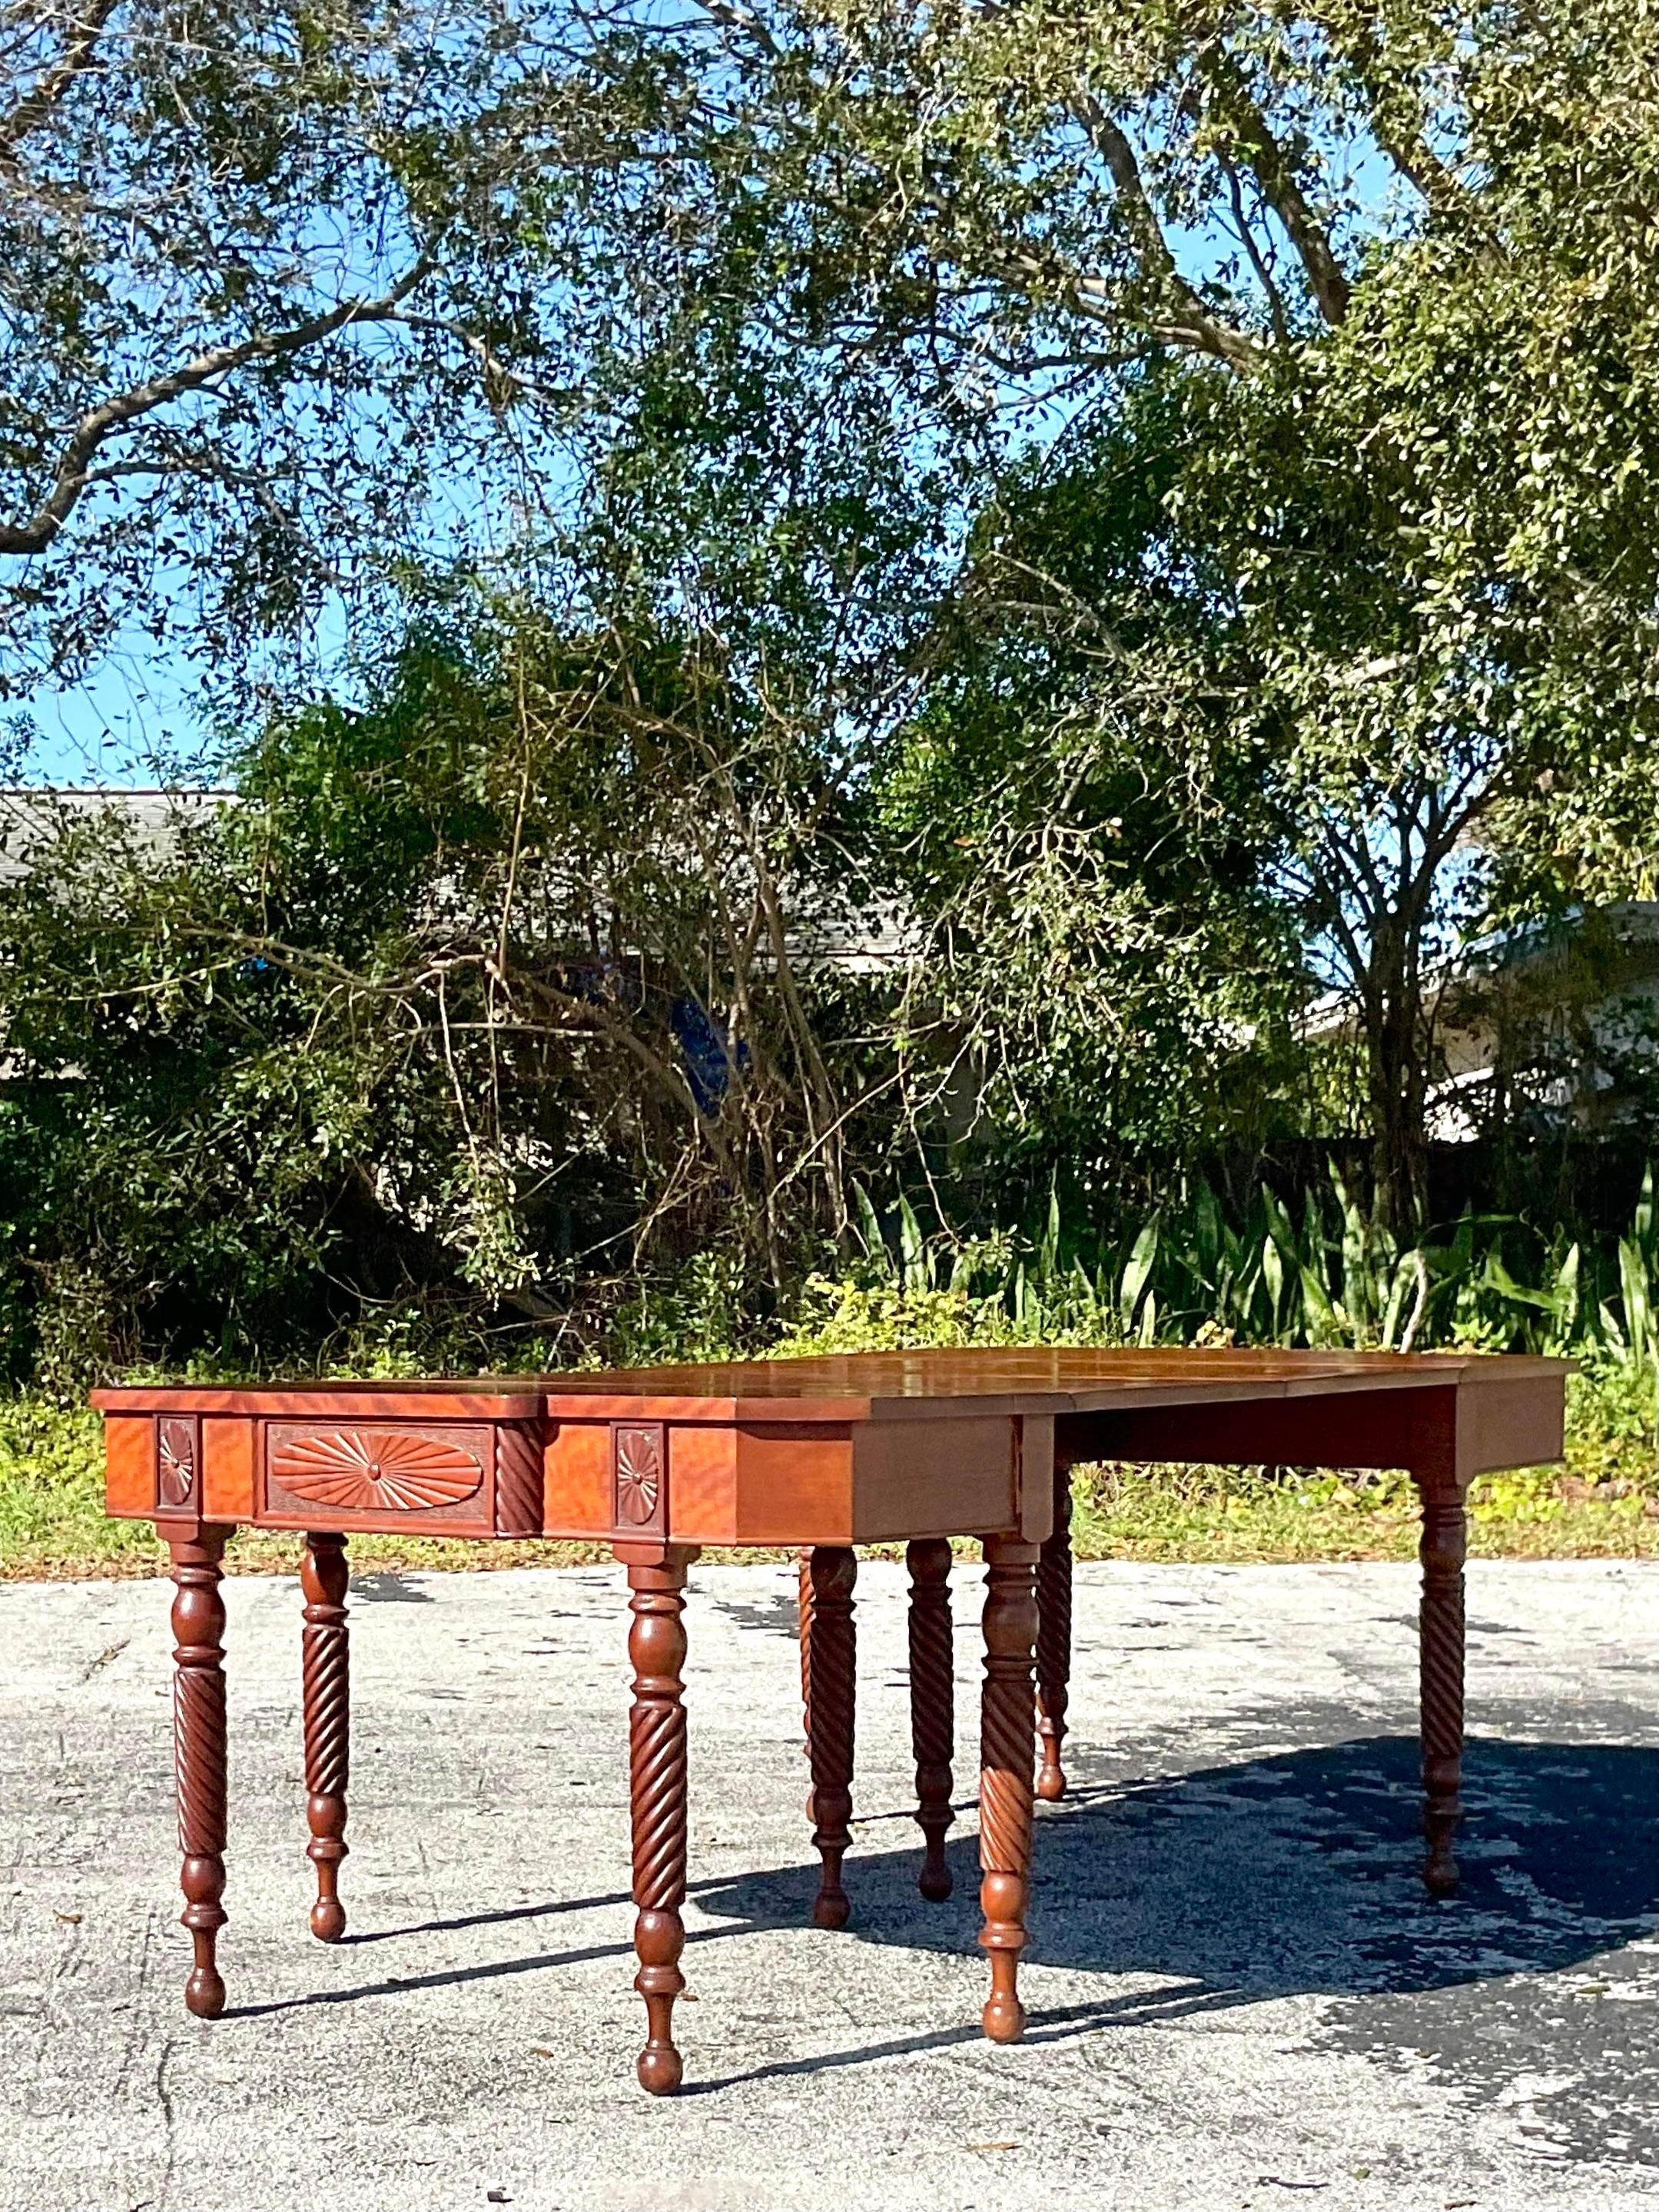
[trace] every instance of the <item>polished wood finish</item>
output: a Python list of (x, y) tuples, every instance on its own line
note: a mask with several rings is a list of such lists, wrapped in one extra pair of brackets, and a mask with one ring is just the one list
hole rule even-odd
[(150, 1518), (156, 1509), (156, 1450), (155, 1419), (148, 1415), (136, 1417), (111, 1414), (105, 1420), (106, 1514), (113, 1517)]
[(661, 1423), (618, 1424), (612, 1425), (612, 1526), (634, 1536), (665, 1536), (668, 1522), (668, 1475), (665, 1427)]
[(1423, 1824), (1427, 1847), (1423, 1879), (1432, 1895), (1449, 1896), (1459, 1881), (1453, 1843), (1462, 1809), (1460, 1795), (1464, 1716), (1466, 1515), (1463, 1490), (1450, 1475), (1427, 1475), (1420, 1483), (1423, 1514), (1419, 1548), (1422, 1579), (1419, 1629), (1420, 1722), (1424, 1804)]
[[(605, 1537), (629, 1571), (635, 1684), (630, 1734), (639, 1975), (650, 2025), (640, 2078), (659, 2092), (680, 2079), (671, 2023), (679, 1975), (685, 1852), (685, 1727), (680, 1686), (684, 1569), (705, 1541), (804, 1548), (802, 1662), (823, 1924), (843, 1922), (854, 1741), (854, 1546), (890, 1538), (911, 1546), (913, 1727), (927, 1893), (943, 1891), (951, 1758), (945, 1539), (981, 1539), (988, 1564), (981, 1835), (985, 1936), (993, 1974), (987, 2033), (1006, 2040), (1020, 2030), (1016, 1965), (1024, 1942), (1037, 1692), (1041, 1692), (1042, 1794), (1062, 1793), (1070, 1652), (1067, 1487), (1052, 1471), (1094, 1458), (1406, 1468), (1423, 1501), (1422, 1702), (1426, 1880), (1442, 1895), (1455, 1884), (1463, 1692), (1462, 1556), (1468, 1484), (1486, 1469), (1559, 1458), (1566, 1362), (1469, 1356), (1066, 1348), (847, 1355), (587, 1375), (210, 1389), (131, 1385), (94, 1394), (106, 1419), (108, 1511), (153, 1522), (173, 1549), (182, 1876), (197, 1959), (187, 2002), (204, 2014), (223, 2004), (214, 1942), (223, 1917), (224, 1717), (218, 1562), (231, 1522), (307, 1531), (307, 1651), (345, 1653), (343, 1536), (354, 1528), (477, 1537)], [(307, 1781), (320, 1935), (343, 1927), (335, 1878), (344, 1849), (346, 1673), (309, 1662)]]
[(686, 1889), (688, 1751), (682, 1676), (688, 1644), (683, 1622), (684, 1583), (694, 1553), (675, 1546), (623, 1543), (615, 1547), (627, 1571), (632, 1615), (628, 1651), (634, 1671), (629, 1729), (629, 1769), (635, 1953), (640, 1965), (634, 1986), (646, 2002), (648, 2036), (635, 2064), (640, 2084), (653, 2094), (670, 2094), (682, 2084), (684, 2065), (672, 2036), (672, 2004), (686, 1986), (678, 1964), (685, 1940), (681, 1912)]
[(810, 1778), (813, 1735), (811, 1699), (811, 1547), (800, 1547), (797, 1554), (797, 1631), (800, 1669), (803, 1725), (802, 1750), (809, 1768), (809, 1784), (805, 1801), (805, 1814), (809, 1825), (815, 1826), (817, 1820), (814, 1794)]
[(1049, 1537), (1054, 1528), (1056, 1423), (1053, 1414), (1026, 1413), (1017, 1424), (1015, 1438), (1018, 1531), (1023, 1540), (1041, 1544)]
[(1330, 1379), (1323, 1392), (1312, 1373), (1273, 1395), (1234, 1400), (1223, 1386), (1205, 1392), (1197, 1376), (1187, 1404), (1152, 1403), (1100, 1408), (1062, 1416), (1057, 1425), (1063, 1455), (1070, 1461), (1173, 1462), (1198, 1464), (1308, 1465), (1408, 1469), (1446, 1462), (1462, 1483), (1495, 1468), (1549, 1462), (1561, 1458), (1565, 1363), (1514, 1361), (1521, 1374), (1489, 1373), (1510, 1367), (1509, 1359), (1473, 1358), (1418, 1373), (1413, 1355), (1402, 1377), (1382, 1371)]
[(174, 1756), (182, 1889), (186, 1902), (180, 1922), (191, 1934), (194, 1963), (184, 1990), (186, 2008), (201, 2019), (216, 2018), (224, 2009), (227, 1991), (216, 1962), (216, 1934), (228, 1918), (222, 1903), (225, 1885), (228, 1756), (223, 1642), (226, 1617), (221, 1590), (221, 1563), (229, 1530), (210, 1524), (168, 1539), (175, 1592), (170, 1619), (174, 1639), (173, 1717)]
[(1138, 1402), (1190, 1405), (1195, 1394), (1235, 1402), (1291, 1395), (1326, 1396), (1352, 1389), (1414, 1390), (1454, 1384), (1496, 1387), (1507, 1395), (1523, 1382), (1559, 1378), (1572, 1363), (1515, 1356), (1165, 1347), (1124, 1349), (1029, 1347), (904, 1351), (525, 1376), (271, 1384), (236, 1388), (140, 1384), (110, 1386), (93, 1393), (93, 1403), (116, 1413), (161, 1411), (333, 1420), (533, 1419), (541, 1414), (578, 1423), (647, 1419), (719, 1423), (781, 1418), (842, 1425), (873, 1419), (933, 1418), (956, 1406), (969, 1413), (1083, 1411)]
[[(316, 1524), (318, 1468), (299, 1468), (310, 1494), (296, 1496), (283, 1478), (302, 1439), (325, 1456), (355, 1457), (349, 1437), (390, 1439), (394, 1456), (447, 1443), (479, 1462), (482, 1479), (466, 1492), (412, 1506), (408, 1489), (344, 1474), (357, 1503), (329, 1511), (341, 1528), (460, 1534), (608, 1535), (617, 1529), (615, 1430), (661, 1428), (667, 1481), (667, 1537), (674, 1542), (833, 1546), (990, 1531), (1044, 1541), (1053, 1502), (1045, 1456), (1233, 1460), (1417, 1468), (1451, 1423), (1457, 1474), (1559, 1456), (1562, 1363), (1460, 1356), (1036, 1348), (849, 1355), (599, 1375), (213, 1390), (130, 1386), (94, 1394), (112, 1421), (110, 1511), (142, 1518), (159, 1509), (132, 1474), (143, 1445), (132, 1429), (117, 1448), (115, 1424), (199, 1416), (207, 1462), (202, 1514), (300, 1529)], [(531, 1528), (535, 1486), (526, 1444), (538, 1441), (544, 1458), (538, 1527)]]
[(1036, 1577), (1038, 1620), (1036, 1651), (1037, 1723), (1042, 1757), (1036, 1787), (1038, 1796), (1048, 1802), (1063, 1799), (1067, 1786), (1062, 1764), (1071, 1659), (1073, 1556), (1071, 1544), (1072, 1498), (1070, 1469), (1063, 1465), (1054, 1470), (1053, 1528), (1042, 1547)]
[(577, 1537), (596, 1537), (606, 1534), (611, 1527), (614, 1501), (613, 1447), (609, 1423), (549, 1419), (544, 1421), (543, 1529)]
[(541, 1532), (544, 1509), (544, 1450), (541, 1422), (501, 1423), (495, 1430), (495, 1528), (496, 1534), (511, 1537), (534, 1536)]
[(987, 1592), (983, 1616), (985, 1680), (982, 1688), (980, 1814), (981, 1905), (985, 1921), (979, 1940), (990, 1959), (992, 1986), (981, 2015), (985, 2034), (994, 2043), (1016, 2042), (1023, 2033), (1026, 2018), (1017, 1992), (1017, 1962), (1027, 1942), (1025, 1922), (1032, 1838), (1035, 1721), (1033, 1668), (1037, 1624), (1035, 1578), (1039, 1547), (1009, 1538), (986, 1539)]
[(812, 1840), (821, 1857), (820, 1885), (811, 1910), (814, 1924), (827, 1930), (843, 1928), (850, 1917), (850, 1903), (842, 1882), (842, 1859), (850, 1844), (854, 1743), (856, 1664), (854, 1592), (856, 1580), (856, 1557), (849, 1547), (817, 1546), (808, 1553), (804, 1570), (803, 1677), (808, 1713), (808, 1748), (811, 1780), (809, 1814), (814, 1823)]
[(258, 1472), (260, 1526), (306, 1529), (324, 1513), (343, 1531), (378, 1532), (420, 1528), (450, 1536), (489, 1536), (496, 1534), (495, 1498), (496, 1425), (460, 1422), (308, 1419), (262, 1421)]
[(255, 1451), (258, 1439), (257, 1425), (251, 1419), (237, 1417), (204, 1415), (202, 1428), (204, 1512), (209, 1519), (228, 1525), (250, 1522), (255, 1515), (257, 1502)]
[(1000, 1413), (983, 1416), (968, 1413), (946, 1422), (919, 1425), (915, 1420), (867, 1422), (855, 1431), (852, 1526), (859, 1542), (951, 1534), (966, 1527), (999, 1527), (1018, 1522), (1021, 1425), (1018, 1417)]
[(157, 1507), (160, 1514), (198, 1516), (200, 1511), (200, 1418), (193, 1413), (169, 1413), (161, 1415), (157, 1425)]
[(926, 1850), (917, 1884), (924, 1899), (941, 1902), (951, 1894), (952, 1881), (945, 1851), (945, 1838), (953, 1820), (951, 1761), (954, 1749), (953, 1627), (949, 1590), (951, 1551), (948, 1540), (934, 1538), (912, 1541), (906, 1549), (909, 1580), (908, 1636), (912, 1736), (917, 1797), (916, 1820), (923, 1832)]
[(338, 1867), (349, 1851), (345, 1841), (349, 1749), (349, 1665), (347, 1595), (349, 1579), (345, 1537), (334, 1532), (308, 1532), (300, 1574), (303, 1595), (302, 1663), (303, 1706), (309, 1856), (316, 1869), (317, 1895), (309, 1917), (312, 1932), (320, 1941), (334, 1942), (342, 1939), (348, 1922), (338, 1895)]

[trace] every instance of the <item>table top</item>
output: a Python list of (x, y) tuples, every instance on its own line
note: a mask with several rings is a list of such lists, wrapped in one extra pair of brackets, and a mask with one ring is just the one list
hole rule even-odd
[(889, 1420), (921, 1413), (1013, 1412), (1060, 1414), (1168, 1403), (1511, 1384), (1571, 1372), (1572, 1361), (1510, 1355), (1291, 1351), (1220, 1346), (1116, 1349), (1041, 1347), (929, 1349), (532, 1375), (374, 1381), (297, 1380), (240, 1388), (146, 1384), (100, 1388), (91, 1401), (105, 1412), (171, 1411), (253, 1415), (319, 1410), (374, 1412), (389, 1400), (409, 1400), (434, 1415), (441, 1409), (522, 1418), (704, 1419)]
[(269, 1383), (245, 1389), (139, 1383), (94, 1392), (106, 1425), (106, 1507), (112, 1513), (285, 1528), (390, 1528), (437, 1534), (600, 1537), (683, 1543), (837, 1544), (1016, 1530), (1041, 1541), (1053, 1522), (1054, 1467), (1091, 1458), (1402, 1468), (1464, 1481), (1483, 1469), (1559, 1457), (1566, 1361), (1450, 1354), (1030, 1347), (896, 1352), (542, 1376)]

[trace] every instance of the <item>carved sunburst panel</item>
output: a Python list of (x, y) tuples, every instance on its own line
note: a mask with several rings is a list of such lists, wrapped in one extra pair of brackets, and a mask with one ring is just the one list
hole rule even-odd
[(198, 1454), (195, 1421), (188, 1417), (165, 1417), (160, 1421), (157, 1439), (157, 1485), (159, 1502), (164, 1506), (180, 1507), (189, 1502), (195, 1485)]
[(295, 1499), (349, 1511), (414, 1512), (452, 1506), (474, 1495), (483, 1483), (483, 1454), (449, 1436), (410, 1431), (342, 1428), (300, 1431), (279, 1429), (271, 1431), (268, 1463), (270, 1478)]
[(661, 1427), (619, 1425), (615, 1431), (615, 1515), (617, 1526), (647, 1527), (658, 1518), (663, 1479), (663, 1438)]

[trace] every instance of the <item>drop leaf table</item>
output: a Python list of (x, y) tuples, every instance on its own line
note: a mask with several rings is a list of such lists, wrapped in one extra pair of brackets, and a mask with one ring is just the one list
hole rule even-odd
[(339, 1939), (348, 1771), (347, 1540), (353, 1532), (605, 1540), (627, 1572), (633, 1678), (629, 1748), (638, 1990), (648, 2017), (638, 2078), (657, 2094), (680, 2085), (671, 2014), (679, 1992), (687, 1850), (684, 1597), (687, 1570), (702, 1546), (787, 1547), (800, 1553), (801, 1653), (820, 1926), (844, 1925), (854, 1763), (855, 1546), (902, 1540), (909, 1563), (912, 1718), (925, 1896), (948, 1893), (943, 1840), (951, 1820), (951, 1538), (977, 1538), (987, 1565), (979, 1800), (987, 2035), (1012, 2042), (1024, 2026), (1015, 1979), (1025, 1929), (1034, 1795), (1063, 1796), (1071, 1585), (1069, 1470), (1097, 1460), (1408, 1469), (1422, 1503), (1420, 1680), (1427, 1885), (1451, 1891), (1462, 1735), (1464, 1498), (1474, 1474), (1560, 1456), (1565, 1362), (1526, 1358), (1216, 1350), (916, 1352), (520, 1378), (215, 1389), (132, 1386), (94, 1394), (106, 1420), (107, 1510), (155, 1522), (173, 1561), (175, 1760), (185, 1912), (195, 1953), (185, 2002), (206, 2018), (226, 2002), (215, 1951), (224, 1911), (227, 1754), (220, 1562), (229, 1534), (240, 1525), (303, 1532), (301, 1656), (310, 1857), (316, 1867), (315, 1936)]

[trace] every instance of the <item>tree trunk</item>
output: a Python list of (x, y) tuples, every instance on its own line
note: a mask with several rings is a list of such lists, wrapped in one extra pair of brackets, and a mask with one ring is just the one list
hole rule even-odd
[(1376, 1214), (1401, 1242), (1415, 1238), (1426, 1214), (1428, 1163), (1426, 1116), (1430, 1042), (1421, 988), (1397, 927), (1376, 931), (1370, 973), (1364, 980), (1364, 1036), (1372, 1129)]

